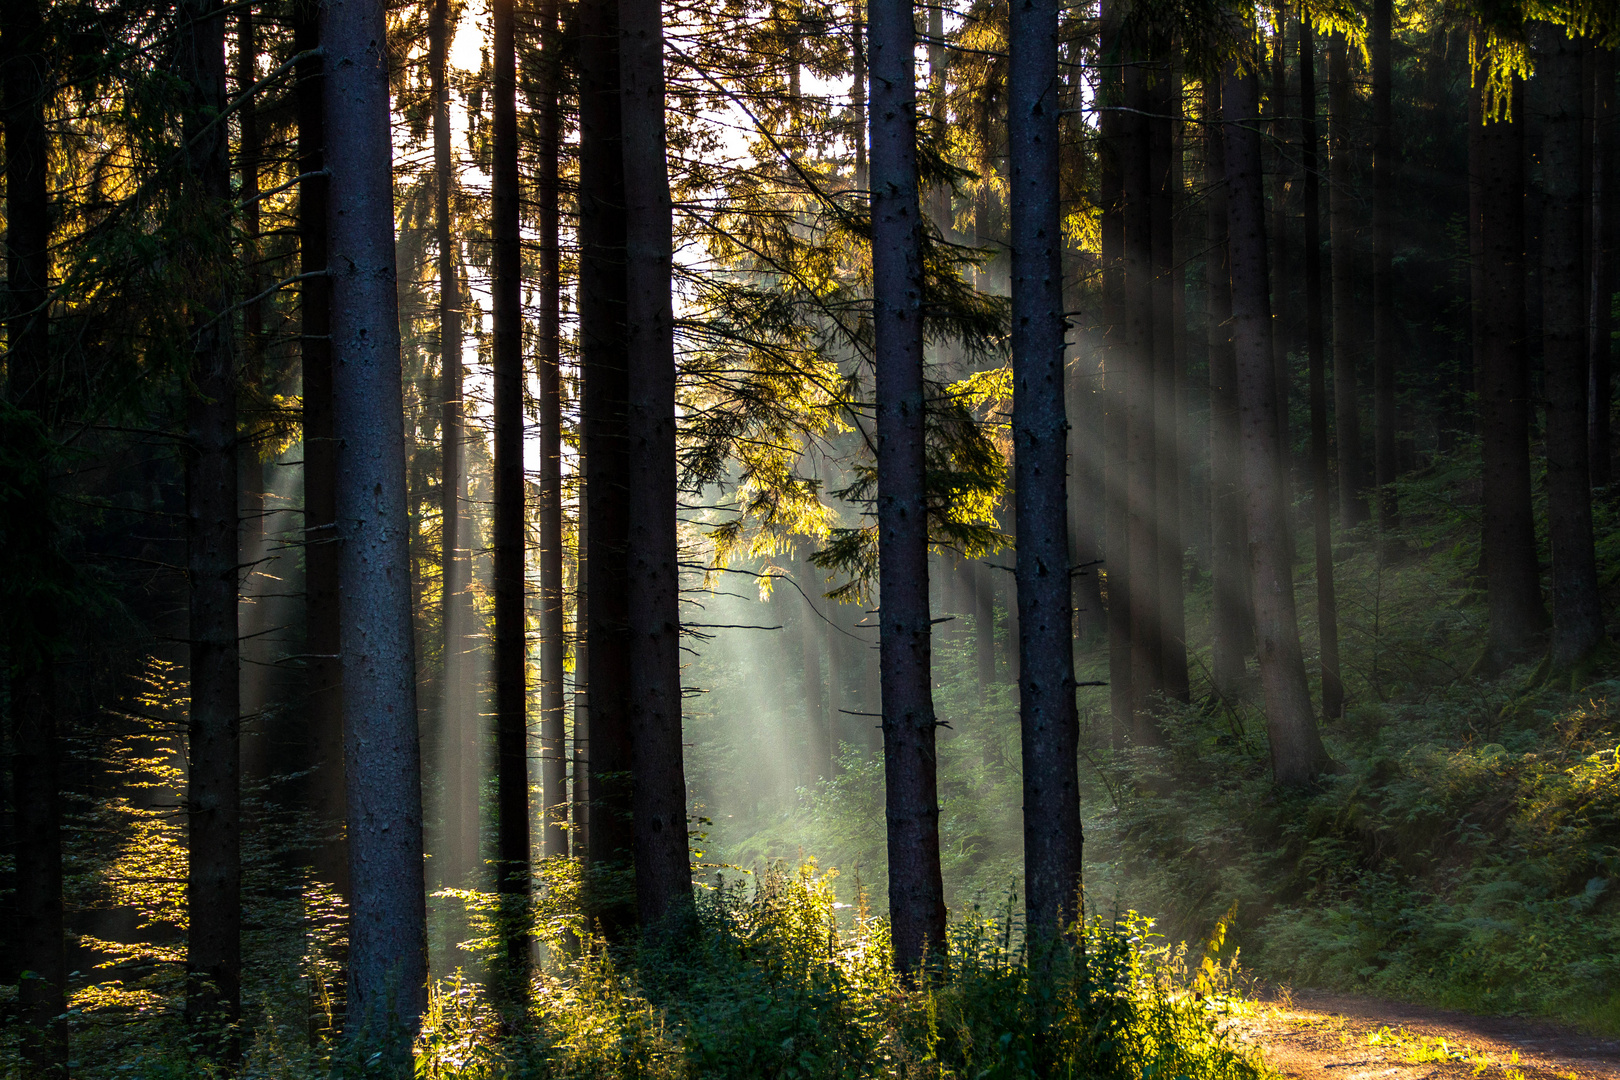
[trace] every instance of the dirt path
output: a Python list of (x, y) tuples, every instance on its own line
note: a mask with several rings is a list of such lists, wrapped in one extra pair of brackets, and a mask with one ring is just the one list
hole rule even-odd
[(1587, 1035), (1560, 1025), (1511, 1017), (1481, 1017), (1360, 996), (1300, 992), (1266, 1002), (1255, 1015), (1236, 1024), (1244, 1039), (1258, 1046), (1270, 1066), (1285, 1077), (1313, 1080), (1461, 1080), (1478, 1076), (1482, 1080), (1593, 1080), (1620, 1077), (1620, 1039)]

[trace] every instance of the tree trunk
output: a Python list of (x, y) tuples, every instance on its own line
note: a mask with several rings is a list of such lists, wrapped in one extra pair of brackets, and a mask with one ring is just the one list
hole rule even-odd
[(1557, 672), (1580, 668), (1604, 636), (1595, 557), (1587, 439), (1589, 358), (1587, 345), (1588, 311), (1584, 299), (1582, 244), (1584, 228), (1579, 169), (1582, 137), (1581, 92), (1582, 47), (1559, 27), (1543, 26), (1545, 51), (1540, 73), (1545, 81), (1546, 113), (1542, 129), (1541, 164), (1545, 195), (1542, 224), (1543, 346), (1547, 407), (1546, 449), (1549, 528), (1552, 552), (1552, 665)]
[(1593, 133), (1591, 195), (1592, 247), (1590, 269), (1588, 452), (1593, 487), (1607, 489), (1613, 484), (1610, 413), (1612, 392), (1612, 305), (1616, 281), (1616, 260), (1620, 255), (1620, 204), (1616, 200), (1617, 183), (1616, 160), (1616, 49), (1594, 46), (1592, 64), (1594, 85), (1592, 127)]
[[(584, 511), (585, 494), (582, 490), (576, 526), (575, 620), (572, 764), (571, 845), (573, 856), (584, 861), (589, 858), (590, 807), (589, 772), (589, 664), (588, 516)], [(577, 477), (585, 475), (585, 462), (579, 456), (576, 460)]]
[(1475, 343), (1479, 355), (1484, 507), (1483, 540), (1490, 627), (1488, 643), (1478, 669), (1490, 675), (1527, 657), (1536, 648), (1547, 622), (1541, 595), (1533, 519), (1529, 447), (1531, 410), (1526, 333), (1524, 222), (1523, 85), (1515, 79), (1510, 119), (1505, 102), (1487, 118), (1480, 144), (1483, 160), (1474, 168), (1480, 175), (1484, 256), (1481, 277), (1480, 334)]
[(971, 563), (975, 606), (974, 638), (975, 660), (980, 705), (987, 704), (989, 693), (996, 681), (995, 662), (995, 630), (993, 572), (981, 562)]
[(917, 121), (913, 59), (915, 32), (909, 0), (873, 0), (870, 6), (872, 223), (878, 495), (881, 684), (892, 935), (897, 969), (914, 973), (929, 955), (943, 960), (946, 924), (940, 857), (927, 569), (928, 526), (925, 485), (922, 228), (916, 155)]
[[(631, 471), (628, 420), (628, 356), (625, 338), (626, 296), (626, 217), (624, 151), (621, 120), (618, 0), (587, 0), (578, 7), (580, 43), (580, 347), (583, 372), (582, 421), (586, 476), (585, 513), (589, 574), (588, 635), (590, 862), (602, 868), (628, 866), (633, 858), (630, 721), (630, 618), (627, 572), (629, 525), (627, 510)], [(633, 917), (629, 910), (595, 910), (610, 933), (619, 933)]]
[(1345, 36), (1337, 31), (1329, 37), (1329, 200), (1334, 371), (1334, 401), (1341, 528), (1353, 528), (1368, 519), (1364, 490), (1366, 481), (1361, 445), (1360, 409), (1357, 385), (1357, 367), (1363, 346), (1355, 300), (1356, 225), (1354, 220), (1353, 159), (1355, 143), (1352, 137), (1354, 88)]
[(1152, 298), (1153, 312), (1152, 351), (1154, 404), (1155, 466), (1158, 619), (1161, 687), (1168, 699), (1184, 702), (1189, 698), (1184, 605), (1184, 549), (1180, 533), (1181, 463), (1176, 449), (1181, 422), (1177, 410), (1177, 326), (1175, 238), (1176, 188), (1174, 182), (1180, 146), (1181, 86), (1179, 72), (1160, 70), (1152, 95), (1154, 117), (1149, 122), (1151, 240), (1153, 260)]
[[(324, 835), (315, 848), (315, 871), (344, 897), (349, 895), (348, 839), (345, 832), (344, 771), (336, 503), (336, 457), (331, 330), (332, 284), (327, 272), (329, 180), (325, 174), (324, 75), (323, 59), (318, 54), (298, 64), (295, 94), (298, 165), (300, 176), (298, 208), (300, 289), (300, 346), (304, 492), (306, 706), (315, 769), (311, 801)], [(294, 44), (300, 54), (313, 52), (321, 42), (316, 0), (302, 0), (294, 6)]]
[(664, 42), (660, 0), (619, 0), (623, 92), (623, 148), (627, 218), (627, 270), (626, 347), (630, 358), (629, 432), (632, 467), (629, 496), (630, 710), (638, 914), (647, 932), (685, 916), (692, 903), (683, 753), (680, 668), (679, 565), (677, 534), (676, 377), (672, 299), (672, 213), (666, 152)]
[(1248, 555), (1248, 529), (1243, 490), (1236, 359), (1232, 336), (1232, 286), (1229, 254), (1228, 191), (1226, 180), (1226, 149), (1219, 122), (1222, 111), (1219, 80), (1207, 77), (1204, 83), (1207, 200), (1207, 267), (1209, 324), (1212, 592), (1212, 682), (1216, 695), (1230, 703), (1242, 696), (1248, 656), (1254, 651), (1253, 596)]
[(188, 902), (186, 1019), (210, 1057), (234, 1061), (239, 1047), (232, 1028), (240, 1012), (241, 928), (239, 657), (237, 621), (238, 484), (235, 356), (231, 331), (231, 281), (228, 255), (232, 213), (227, 128), (210, 122), (226, 102), (225, 16), (216, 0), (188, 0), (181, 48), (186, 94), (183, 129), (188, 153), (184, 192), (189, 215), (204, 224), (199, 264), (216, 268), (197, 280), (186, 408), (185, 470), (190, 690), (187, 790), (188, 852)]
[(1027, 926), (1036, 936), (1062, 934), (1079, 911), (1082, 842), (1078, 782), (1078, 721), (1070, 628), (1072, 619), (1065, 483), (1067, 448), (1064, 365), (1066, 324), (1062, 291), (1062, 237), (1056, 178), (1059, 170), (1058, 7), (1056, 0), (1012, 0), (1009, 42), (1008, 160), (1010, 176), (1013, 416), (1017, 603), (1020, 617), (1020, 707)]
[(1331, 493), (1321, 266), (1320, 209), (1320, 180), (1316, 112), (1315, 47), (1309, 20), (1300, 20), (1301, 141), (1303, 166), (1305, 278), (1310, 395), (1310, 452), (1312, 483), (1312, 507), (1317, 595), (1322, 714), (1329, 721), (1343, 716), (1345, 695), (1340, 668), (1331, 520)]
[(559, 162), (562, 149), (562, 44), (558, 24), (557, 0), (543, 0), (539, 14), (542, 49), (538, 71), (538, 226), (539, 240), (538, 405), (540, 434), (539, 527), (540, 738), (542, 809), (542, 851), (547, 857), (568, 855), (567, 749), (564, 716), (566, 639), (563, 592), (563, 519), (561, 459), (561, 253), (559, 232), (560, 194)]
[(391, 134), (384, 6), (376, 0), (329, 0), (322, 8), (322, 41), (326, 59), (325, 130), (332, 133), (328, 242), (331, 259), (334, 428), (344, 434), (337, 447), (337, 530), (341, 545), (343, 711), (351, 881), (348, 1024), (352, 1037), (379, 1052), (390, 1069), (408, 1068), (410, 1045), (425, 1004), (425, 910), (420, 773), (409, 566), (400, 346), (393, 224)]
[(1269, 131), (1274, 157), (1273, 197), (1271, 203), (1271, 250), (1274, 254), (1273, 275), (1273, 360), (1279, 427), (1279, 466), (1284, 478), (1284, 491), (1288, 506), (1292, 503), (1293, 468), (1289, 408), (1289, 351), (1293, 330), (1290, 294), (1293, 284), (1292, 269), (1289, 265), (1287, 218), (1288, 189), (1292, 164), (1283, 119), (1287, 112), (1286, 43), (1287, 14), (1278, 15), (1277, 27), (1271, 51), (1268, 112), (1271, 118)]
[(1223, 83), (1225, 141), (1233, 312), (1232, 335), (1236, 355), (1239, 412), (1257, 643), (1274, 778), (1282, 786), (1301, 787), (1311, 783), (1328, 762), (1313, 715), (1298, 633), (1287, 533), (1286, 502), (1277, 463), (1276, 387), (1270, 338), (1269, 279), (1266, 262), (1264, 189), (1259, 135), (1239, 118), (1255, 116), (1258, 104), (1257, 79), (1241, 75), (1229, 64)]
[[(16, 1000), (23, 1074), (29, 1080), (66, 1080), (68, 1055), (65, 990), (66, 976), (56, 694), (52, 661), (48, 656), (24, 657), (7, 647), (12, 786), (11, 790), (15, 926), (7, 926), (8, 954), (20, 974)], [(0, 6), (0, 51), (5, 147), (7, 396), (13, 405), (38, 417), (47, 431), (52, 429), (47, 390), (50, 365), (49, 318), (51, 238), (49, 140), (45, 117), (49, 94), (46, 83), (45, 34), (39, 0), (16, 0)], [(31, 516), (42, 548), (57, 543), (47, 515), (51, 493), (43, 476), (25, 501), (40, 512)], [(57, 635), (60, 622), (53, 605), (43, 605), (35, 631), (46, 643)]]
[[(250, 92), (257, 79), (257, 66), (260, 53), (257, 41), (257, 17), (251, 4), (238, 11), (235, 65), (235, 92), (243, 100), (237, 111), (239, 130), (238, 167), (239, 181), (237, 195), (241, 208), (243, 287), (249, 300), (243, 305), (241, 379), (246, 386), (262, 389), (264, 377), (264, 302), (259, 299), (263, 286), (259, 272), (261, 256), (261, 208), (259, 170), (263, 150), (256, 95)], [(264, 556), (265, 480), (257, 431), (249, 431), (245, 454), (239, 454), (242, 534), (243, 545), (238, 557), (245, 568), (254, 565)], [(243, 637), (261, 633), (258, 617), (263, 609), (256, 606), (249, 608), (249, 627), (244, 629)]]
[(1372, 277), (1374, 400), (1376, 509), (1378, 530), (1385, 533), (1399, 526), (1398, 503), (1392, 487), (1398, 473), (1395, 371), (1396, 319), (1393, 273), (1394, 158), (1392, 107), (1392, 71), (1391, 48), (1393, 0), (1373, 0), (1369, 27), (1372, 70), (1373, 176), (1373, 270)]

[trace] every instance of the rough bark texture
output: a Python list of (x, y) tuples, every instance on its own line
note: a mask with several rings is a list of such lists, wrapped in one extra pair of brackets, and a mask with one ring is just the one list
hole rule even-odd
[[(625, 186), (621, 124), (618, 0), (585, 0), (578, 8), (580, 43), (580, 343), (583, 381), (582, 419), (586, 477), (585, 505), (586, 553), (590, 577), (587, 684), (589, 708), (588, 779), (590, 800), (589, 860), (600, 867), (628, 865), (633, 857), (629, 714), (629, 608), (626, 569), (629, 524), (627, 514), (630, 466), (627, 418), (629, 386), (624, 328), (626, 295), (625, 255), (626, 247)], [(596, 911), (613, 933), (631, 918), (629, 910)]]
[(1328, 762), (1312, 712), (1298, 632), (1287, 534), (1286, 506), (1277, 461), (1276, 393), (1270, 336), (1269, 283), (1266, 261), (1265, 212), (1260, 140), (1253, 128), (1233, 119), (1254, 116), (1259, 102), (1256, 81), (1229, 66), (1223, 81), (1227, 179), (1233, 314), (1233, 343), (1237, 359), (1239, 415), (1257, 643), (1274, 777), (1280, 785), (1297, 787), (1309, 784)]
[(629, 437), (631, 462), (629, 506), (630, 709), (637, 906), (643, 929), (652, 934), (685, 916), (692, 899), (683, 760), (681, 707), (674, 324), (671, 299), (672, 215), (666, 155), (664, 43), (660, 0), (619, 0), (627, 241), (626, 346), (630, 360)]
[(1013, 415), (1017, 605), (1019, 609), (1020, 694), (1026, 911), (1028, 927), (1037, 935), (1060, 934), (1078, 913), (1082, 844), (1078, 782), (1078, 720), (1074, 687), (1065, 478), (1067, 430), (1064, 395), (1065, 326), (1061, 263), (1062, 241), (1057, 189), (1052, 182), (1059, 164), (1058, 10), (1056, 0), (1013, 0), (1010, 18), (1008, 132), (1010, 177)]
[(322, 39), (326, 62), (325, 131), (332, 133), (328, 245), (332, 268), (333, 399), (338, 443), (337, 524), (342, 613), (343, 717), (351, 884), (348, 1025), (351, 1036), (381, 1055), (390, 1069), (409, 1069), (409, 1048), (425, 1004), (426, 954), (421, 794), (413, 645), (400, 353), (393, 226), (391, 139), (385, 12), (380, 0), (328, 0), (322, 7)]
[(1211, 493), (1212, 647), (1211, 676), (1216, 694), (1231, 703), (1242, 695), (1248, 657), (1254, 650), (1252, 587), (1248, 556), (1248, 526), (1243, 492), (1236, 359), (1232, 339), (1232, 297), (1228, 238), (1229, 234), (1225, 144), (1218, 121), (1222, 113), (1218, 79), (1205, 79), (1203, 105), (1206, 137), (1207, 207), (1207, 269), (1208, 295)]
[(1394, 159), (1391, 43), (1394, 0), (1372, 0), (1369, 39), (1372, 67), (1373, 212), (1372, 217), (1373, 265), (1372, 270), (1375, 480), (1378, 490), (1375, 500), (1377, 525), (1381, 532), (1398, 527), (1398, 502), (1391, 487), (1398, 473), (1395, 369), (1396, 319), (1393, 271)]
[(1555, 670), (1566, 671), (1584, 663), (1604, 636), (1594, 545), (1587, 439), (1589, 359), (1587, 336), (1589, 314), (1584, 293), (1582, 184), (1579, 177), (1582, 132), (1581, 45), (1559, 28), (1548, 28), (1543, 36), (1546, 46), (1540, 72), (1545, 81), (1541, 155), (1544, 196), (1542, 224), (1543, 352), (1547, 406), (1546, 452), (1549, 526), (1552, 554), (1552, 621), (1551, 660)]
[(239, 661), (237, 620), (238, 484), (235, 352), (229, 311), (232, 293), (228, 257), (232, 199), (226, 126), (212, 122), (226, 102), (225, 16), (216, 0), (188, 0), (181, 52), (186, 91), (183, 129), (188, 149), (184, 193), (188, 212), (203, 223), (208, 250), (196, 252), (200, 264), (216, 267), (196, 281), (183, 458), (185, 470), (190, 693), (187, 788), (188, 913), (186, 1018), (209, 1057), (234, 1060), (238, 1048), (231, 1029), (240, 1012), (241, 928)]
[(1353, 528), (1369, 518), (1364, 493), (1366, 478), (1361, 445), (1360, 409), (1357, 392), (1357, 370), (1363, 345), (1354, 292), (1357, 237), (1353, 183), (1353, 122), (1354, 87), (1347, 43), (1342, 33), (1331, 34), (1328, 51), (1330, 184), (1329, 188), (1335, 428), (1341, 528)]
[(1594, 47), (1592, 55), (1593, 92), (1591, 205), (1590, 209), (1592, 244), (1590, 267), (1589, 391), (1588, 448), (1592, 486), (1607, 489), (1613, 482), (1610, 415), (1612, 395), (1612, 303), (1615, 290), (1617, 258), (1620, 254), (1620, 203), (1617, 199), (1616, 147), (1620, 134), (1616, 129), (1616, 49)]
[(1343, 716), (1345, 696), (1339, 660), (1337, 610), (1333, 562), (1324, 322), (1320, 240), (1320, 169), (1316, 115), (1315, 44), (1309, 21), (1302, 19), (1300, 31), (1301, 141), (1303, 171), (1306, 322), (1309, 365), (1310, 453), (1322, 709), (1323, 716), (1330, 720)]
[(1153, 263), (1152, 295), (1153, 315), (1152, 351), (1154, 403), (1155, 465), (1158, 618), (1161, 690), (1170, 700), (1187, 701), (1189, 693), (1184, 605), (1184, 567), (1180, 504), (1182, 464), (1178, 454), (1178, 434), (1182, 426), (1178, 410), (1176, 261), (1175, 257), (1176, 163), (1180, 150), (1181, 77), (1166, 67), (1158, 72), (1152, 95), (1154, 117), (1149, 123), (1151, 239)]
[(915, 42), (912, 5), (904, 0), (873, 0), (869, 7), (872, 96), (870, 121), (879, 554), (881, 685), (892, 936), (897, 969), (916, 972), (928, 954), (943, 959), (946, 919), (940, 863), (936, 759), (936, 724), (932, 697), (925, 488), (922, 229), (916, 156), (917, 112), (912, 60)]
[(1486, 122), (1479, 146), (1483, 160), (1470, 168), (1480, 176), (1483, 256), (1477, 349), (1482, 433), (1484, 510), (1483, 537), (1490, 628), (1488, 643), (1480, 664), (1481, 672), (1495, 672), (1528, 656), (1538, 645), (1547, 621), (1541, 597), (1532, 508), (1529, 442), (1531, 409), (1526, 335), (1524, 228), (1524, 138), (1522, 83), (1515, 82), (1510, 120), (1506, 103)]

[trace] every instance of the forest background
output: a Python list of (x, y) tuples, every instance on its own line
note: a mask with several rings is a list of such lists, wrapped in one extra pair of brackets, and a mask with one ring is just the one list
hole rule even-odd
[[(119, 4), (14, 0), (1, 21), (8, 259), (0, 533), (4, 572), (4, 1041), (7, 1076), (399, 1070), (445, 1075), (1032, 1075), (1254, 1070), (1214, 1026), (1237, 968), (1268, 979), (1620, 1026), (1620, 932), (1609, 893), (1620, 855), (1620, 761), (1609, 703), (1616, 561), (1611, 422), (1616, 233), (1614, 9), (1603, 3), (1051, 4), (1049, 33), (992, 0), (956, 8), (734, 1), (708, 6), (534, 2)], [(1062, 463), (1041, 486), (1027, 365), (1062, 352), (1044, 413)], [(908, 473), (883, 451), (899, 372), (917, 404)], [(894, 252), (909, 252), (913, 354), (895, 349)], [(1054, 762), (1066, 821), (1031, 808), (1036, 767)], [(913, 526), (897, 526), (882, 496), (908, 474)], [(1048, 220), (1045, 279), (1014, 257)], [(693, 880), (695, 930), (658, 935)], [(334, 536), (370, 490), (378, 528)]]

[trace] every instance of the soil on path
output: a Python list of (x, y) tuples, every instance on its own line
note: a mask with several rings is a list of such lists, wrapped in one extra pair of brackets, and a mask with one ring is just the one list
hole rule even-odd
[(1404, 1003), (1349, 995), (1297, 992), (1267, 1000), (1256, 1013), (1235, 1023), (1241, 1038), (1259, 1048), (1269, 1066), (1283, 1076), (1305, 1080), (1588, 1080), (1620, 1078), (1620, 1039), (1589, 1035), (1561, 1025), (1515, 1017), (1481, 1017)]

